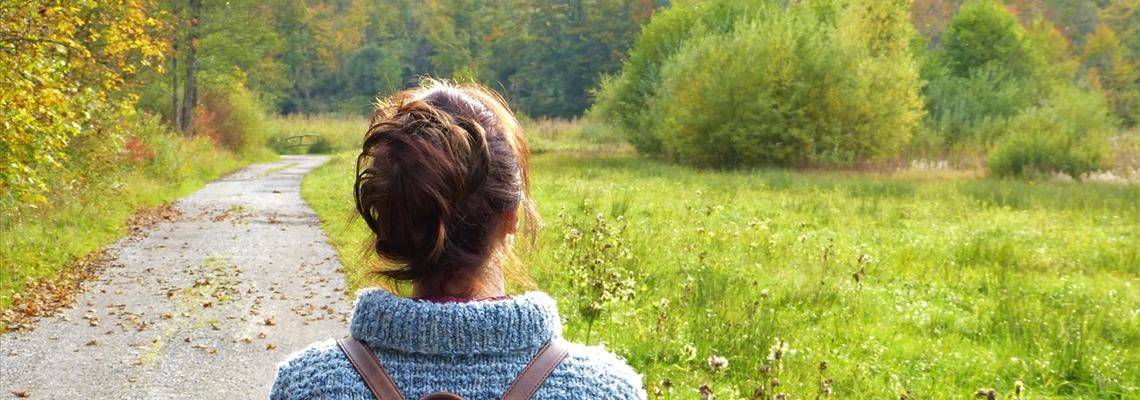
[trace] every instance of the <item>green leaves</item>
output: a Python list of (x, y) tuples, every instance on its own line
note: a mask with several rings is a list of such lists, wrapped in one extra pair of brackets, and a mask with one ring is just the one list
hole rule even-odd
[(885, 0), (846, 6), (822, 0), (783, 7), (763, 2), (717, 2), (705, 8), (673, 9), (650, 24), (621, 76), (605, 83), (596, 111), (617, 121), (640, 151), (699, 166), (728, 167), (772, 165), (843, 164), (893, 155), (909, 138), (922, 116), (917, 68), (907, 45), (913, 35), (905, 2)]

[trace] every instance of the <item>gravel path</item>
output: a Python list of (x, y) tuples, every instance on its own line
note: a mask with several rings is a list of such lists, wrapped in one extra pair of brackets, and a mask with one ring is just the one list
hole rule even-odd
[(325, 161), (324, 157), (288, 156), (276, 162), (251, 166), (210, 184), (174, 204), (182, 216), (111, 245), (113, 259), (71, 308), (36, 322), (36, 329), (29, 333), (8, 333), (0, 337), (0, 398), (12, 398), (20, 394), (39, 399), (134, 398), (144, 399), (209, 398), (230, 399), (267, 398), (278, 363), (315, 340), (346, 335), (351, 304), (344, 292), (345, 284), (334, 249), (327, 243), (313, 211), (301, 200), (299, 189), (302, 176)]

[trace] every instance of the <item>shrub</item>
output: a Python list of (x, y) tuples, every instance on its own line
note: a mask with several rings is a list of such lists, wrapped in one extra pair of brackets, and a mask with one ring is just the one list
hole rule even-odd
[(1116, 121), (1111, 114), (1104, 98), (1095, 92), (1083, 92), (1072, 88), (1061, 91), (1044, 106), (1031, 108), (1011, 120), (1006, 134), (992, 151), (987, 160), (990, 173), (999, 176), (1029, 176), (1048, 173), (1061, 172), (1078, 179), (1084, 174), (1099, 169), (1108, 157), (1107, 139), (1116, 129)]
[(698, 7), (688, 6), (677, 6), (660, 11), (642, 31), (619, 75), (603, 78), (595, 94), (597, 100), (590, 112), (592, 116), (615, 124), (635, 147), (644, 154), (657, 155), (661, 153), (661, 142), (653, 133), (657, 120), (647, 112), (647, 101), (657, 95), (660, 86), (662, 66), (670, 59), (693, 37), (730, 33), (742, 16), (752, 14), (759, 5), (767, 2), (752, 0), (735, 1), (712, 1)]
[(989, 139), (984, 137), (986, 132), (993, 134), (993, 128), (1000, 125), (1026, 108), (1032, 106), (1044, 94), (1045, 89), (1036, 85), (1032, 80), (1015, 78), (991, 65), (972, 70), (969, 75), (964, 77), (951, 74), (944, 70), (928, 72), (928, 82), (924, 97), (929, 115), (928, 122), (933, 129), (939, 132), (950, 142), (958, 142), (972, 138)]
[(265, 124), (266, 111), (254, 94), (240, 84), (212, 86), (204, 88), (199, 104), (195, 109), (191, 129), (195, 134), (209, 137), (216, 143), (235, 152), (246, 152), (266, 146), (268, 138), (268, 130)]
[[(648, 103), (648, 115), (656, 121), (648, 130), (660, 143), (663, 154), (675, 160), (695, 165), (723, 167), (811, 163), (844, 164), (894, 154), (909, 139), (921, 115), (917, 70), (906, 45), (910, 28), (905, 19), (906, 9), (888, 0), (876, 3), (877, 8), (843, 8), (837, 21), (832, 22), (825, 1), (766, 9), (728, 34), (709, 34), (692, 40), (662, 68), (659, 95)], [(892, 12), (900, 23), (885, 25), (872, 22)]]

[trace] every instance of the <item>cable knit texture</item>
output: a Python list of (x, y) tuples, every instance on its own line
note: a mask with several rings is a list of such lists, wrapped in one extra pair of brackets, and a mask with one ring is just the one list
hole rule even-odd
[[(499, 398), (544, 344), (554, 337), (561, 337), (562, 327), (555, 301), (542, 292), (533, 292), (503, 300), (456, 303), (438, 303), (402, 298), (380, 289), (364, 289), (357, 293), (357, 303), (350, 327), (350, 336), (367, 344), (406, 397), (413, 400), (434, 392), (450, 391), (470, 400)], [(569, 344), (569, 353), (534, 395), (533, 399), (646, 399), (640, 376), (621, 360), (600, 347)], [(280, 366), (270, 397), (275, 399), (371, 399), (372, 395), (339, 347), (332, 339), (316, 343), (293, 355)]]

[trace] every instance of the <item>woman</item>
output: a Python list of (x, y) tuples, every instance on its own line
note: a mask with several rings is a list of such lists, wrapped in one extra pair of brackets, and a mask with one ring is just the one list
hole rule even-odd
[(411, 282), (413, 299), (403, 298), (379, 289), (360, 290), (350, 328), (351, 340), (317, 342), (281, 365), (270, 397), (274, 399), (331, 398), (421, 398), (432, 393), (452, 393), (466, 399), (645, 399), (640, 377), (621, 360), (599, 348), (561, 342), (561, 322), (553, 299), (538, 291), (510, 297), (505, 292), (504, 273), (518, 226), (532, 236), (538, 216), (529, 193), (528, 165), (529, 151), (517, 121), (501, 97), (480, 86), (430, 82), (399, 94), (377, 107), (358, 158), (355, 197), (358, 212), (374, 234), (374, 249), (381, 259), (397, 267), (379, 272), (394, 280)]

